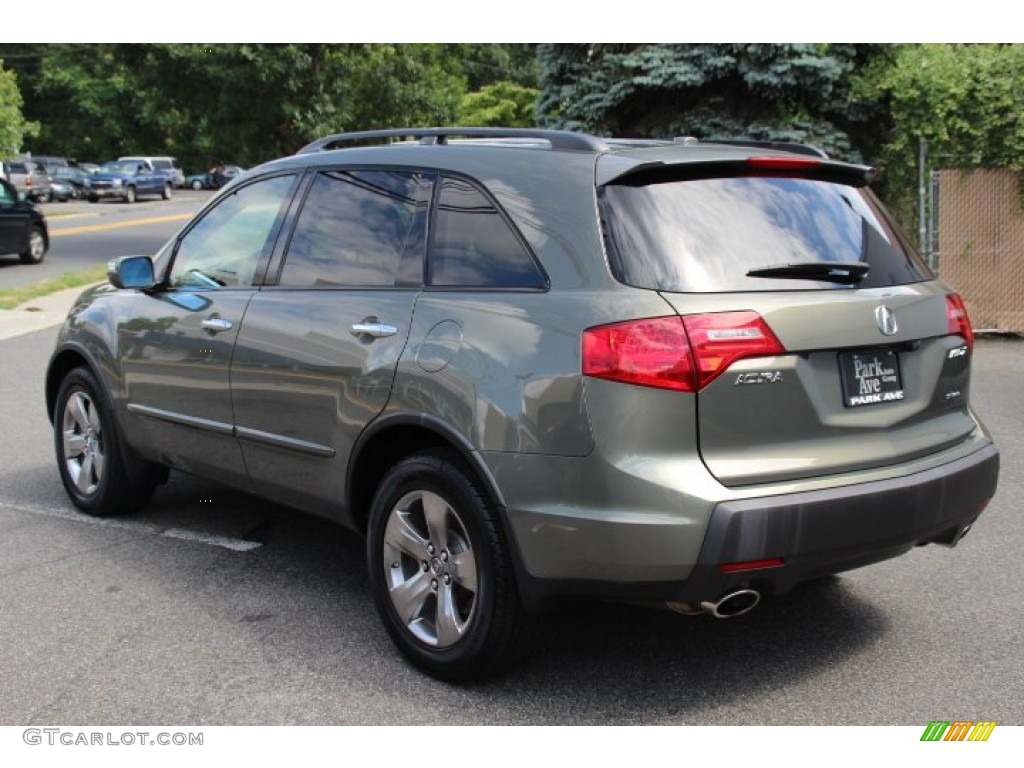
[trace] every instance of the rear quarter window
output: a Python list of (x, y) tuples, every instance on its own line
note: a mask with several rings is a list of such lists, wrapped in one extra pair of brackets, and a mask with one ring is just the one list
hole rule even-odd
[(467, 180), (459, 178), (443, 178), (437, 197), (429, 253), (429, 285), (436, 287), (519, 289), (543, 289), (547, 287), (547, 279), (522, 240), (499, 210), (482, 191)]

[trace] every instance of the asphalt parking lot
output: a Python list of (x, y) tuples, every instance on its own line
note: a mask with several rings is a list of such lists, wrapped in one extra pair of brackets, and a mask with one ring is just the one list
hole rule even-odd
[(937, 719), (995, 720), (1002, 724), (1024, 724), (1024, 643), (1019, 610), (1024, 596), (1017, 562), (1024, 540), (1018, 517), (1024, 486), (1024, 412), (1020, 407), (1019, 382), (1024, 374), (1024, 342), (985, 339), (977, 344), (972, 398), (1003, 453), (1000, 493), (965, 541), (955, 550), (931, 547), (766, 601), (747, 617), (727, 621), (679, 616), (632, 606), (581, 603), (551, 616), (541, 646), (527, 663), (498, 680), (462, 687), (437, 683), (401, 660), (377, 619), (367, 589), (362, 541), (328, 523), (178, 474), (144, 513), (105, 522), (83, 517), (66, 500), (53, 465), (52, 437), (42, 402), (41, 381), (56, 330), (51, 328), (0, 341), (0, 410), (4, 427), (0, 453), (0, 664), (4, 672), (2, 725), (186, 723), (198, 725), (286, 724), (656, 724), (921, 725)]

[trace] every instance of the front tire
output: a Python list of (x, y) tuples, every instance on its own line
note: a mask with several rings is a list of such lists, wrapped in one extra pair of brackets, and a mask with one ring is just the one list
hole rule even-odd
[(171, 183), (166, 183), (163, 188), (162, 195), (163, 200), (171, 200), (173, 195)]
[(536, 634), (536, 620), (524, 611), (518, 596), (510, 551), (495, 507), (473, 476), (453, 452), (439, 450), (414, 454), (395, 465), (381, 482), (371, 509), (368, 533), (368, 559), (371, 587), (378, 611), (393, 641), (410, 660), (436, 678), (456, 682), (486, 677), (504, 671), (524, 656)]
[(124, 195), (124, 199), (125, 203), (130, 204), (134, 204), (137, 199), (136, 188), (133, 186), (128, 186), (126, 190)]
[(27, 264), (39, 264), (43, 259), (47, 249), (47, 244), (45, 236), (39, 227), (33, 226), (29, 233), (25, 249), (19, 255), (21, 262)]
[(57, 396), (53, 421), (56, 453), (61, 480), (70, 499), (81, 510), (93, 516), (111, 516), (136, 511), (145, 505), (161, 480), (161, 469), (140, 459), (120, 440), (109, 399), (90, 370), (80, 366), (69, 372), (62, 382)]
[(202, 190), (204, 187), (203, 181), (196, 179), (191, 182), (191, 188), (196, 191)]

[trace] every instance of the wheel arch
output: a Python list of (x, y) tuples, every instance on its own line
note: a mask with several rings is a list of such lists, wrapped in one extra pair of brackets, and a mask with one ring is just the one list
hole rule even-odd
[(457, 454), (467, 470), (471, 471), (499, 509), (503, 527), (510, 533), (505, 514), (506, 503), (491, 473), (475, 448), (465, 436), (461, 435), (440, 419), (424, 414), (401, 413), (389, 415), (377, 420), (362, 433), (350, 455), (346, 483), (346, 499), (352, 525), (361, 533), (365, 534), (368, 517), (374, 494), (385, 473), (402, 458), (424, 450), (447, 447)]
[(68, 346), (57, 351), (51, 359), (47, 371), (45, 381), (45, 396), (48, 419), (53, 423), (56, 398), (62, 382), (69, 372), (78, 367), (87, 367), (98, 380), (102, 381), (102, 374), (90, 358), (81, 350), (73, 346)]

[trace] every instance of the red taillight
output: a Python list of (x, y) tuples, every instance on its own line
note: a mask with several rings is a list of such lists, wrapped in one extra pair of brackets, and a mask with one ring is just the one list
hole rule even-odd
[(755, 156), (747, 159), (746, 164), (750, 167), (765, 170), (804, 170), (818, 167), (821, 163), (820, 159), (807, 157), (763, 156)]
[(973, 347), (974, 335), (966, 307), (961, 296), (957, 294), (948, 294), (946, 298), (947, 310), (947, 329), (949, 334), (956, 334), (961, 336), (965, 339), (969, 352)]
[(694, 374), (689, 345), (681, 319), (678, 315), (625, 322), (591, 328), (584, 332), (582, 342), (582, 363), (584, 375), (646, 386), (694, 392)]
[(757, 313), (752, 311), (743, 311), (685, 316), (683, 319), (692, 349), (698, 362), (698, 389), (704, 388), (739, 359), (783, 354), (785, 349), (769, 327)]
[(756, 312), (744, 311), (679, 317), (673, 316), (637, 320), (590, 328), (583, 333), (582, 366), (584, 375), (621, 382), (689, 392), (696, 392), (708, 385), (733, 363), (742, 358), (780, 354), (785, 351), (773, 332)]

